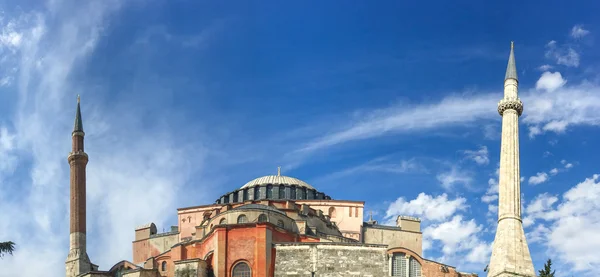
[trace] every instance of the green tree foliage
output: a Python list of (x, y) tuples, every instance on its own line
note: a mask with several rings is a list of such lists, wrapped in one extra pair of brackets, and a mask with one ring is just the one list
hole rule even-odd
[(555, 271), (551, 269), (551, 265), (552, 265), (551, 259), (548, 259), (546, 263), (544, 265), (544, 269), (540, 270), (539, 271), (539, 277), (554, 277), (554, 275)]
[(8, 242), (0, 242), (0, 258), (7, 253), (12, 255), (14, 250), (15, 250), (15, 243), (11, 241), (6, 241)]

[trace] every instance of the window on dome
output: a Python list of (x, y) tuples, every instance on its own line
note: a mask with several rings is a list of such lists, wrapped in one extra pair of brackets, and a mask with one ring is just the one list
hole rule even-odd
[(250, 277), (252, 276), (250, 267), (249, 267), (247, 263), (243, 262), (239, 262), (241, 263), (236, 264), (233, 269), (232, 272), (232, 277)]
[(290, 199), (296, 199), (296, 189), (295, 187), (291, 187), (291, 194)]
[(239, 215), (237, 219), (237, 223), (239, 224), (243, 223), (247, 223), (248, 221), (246, 215), (242, 214), (243, 215)]
[(277, 222), (277, 226), (283, 228), (284, 228), (284, 224), (283, 220), (278, 220)]
[(222, 218), (219, 222), (219, 224), (222, 224), (220, 225), (225, 224), (226, 224), (226, 218)]
[(273, 189), (272, 185), (268, 185), (267, 187), (267, 191), (266, 195), (267, 199), (272, 199)]
[(267, 222), (268, 220), (266, 215), (264, 214), (260, 214), (258, 218), (258, 222)]
[(282, 184), (279, 188), (279, 198), (281, 199), (285, 199), (286, 197), (285, 192), (285, 188)]
[(258, 198), (260, 197), (259, 190), (260, 190), (259, 187), (254, 187), (254, 200), (260, 199)]
[(249, 200), (248, 191), (248, 189), (244, 189), (243, 192), (243, 201)]

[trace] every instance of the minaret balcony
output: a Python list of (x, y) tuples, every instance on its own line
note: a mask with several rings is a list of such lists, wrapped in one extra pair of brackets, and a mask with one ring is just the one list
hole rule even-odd
[(502, 99), (498, 104), (498, 113), (502, 116), (504, 112), (505, 111), (511, 109), (517, 111), (517, 112), (520, 117), (523, 111), (523, 105), (522, 101), (518, 98), (514, 99)]
[(70, 163), (70, 161), (83, 159), (88, 160), (88, 154), (83, 151), (72, 151), (74, 152), (70, 152), (68, 156), (68, 160)]

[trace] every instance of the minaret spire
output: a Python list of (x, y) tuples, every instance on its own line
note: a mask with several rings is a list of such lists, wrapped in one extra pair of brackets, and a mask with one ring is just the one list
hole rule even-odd
[(517, 73), (516, 68), (516, 64), (514, 54), (514, 43), (515, 42), (511, 41), (511, 46), (508, 63), (506, 72), (505, 76), (505, 80), (509, 79), (513, 79), (517, 81), (518, 81)]
[(514, 45), (511, 41), (511, 47), (508, 65), (504, 83), (504, 97), (498, 104), (498, 111), (502, 118), (502, 128), (500, 156), (499, 183), (498, 223), (487, 277), (507, 277), (512, 276), (535, 277), (532, 261), (526, 240), (522, 224), (521, 213), (520, 170), (518, 117), (523, 113), (523, 104), (518, 96), (518, 82), (514, 54)]
[(68, 256), (66, 262), (66, 277), (74, 277), (87, 272), (94, 270), (93, 266), (89, 259), (86, 249), (86, 166), (88, 162), (88, 156), (84, 151), (84, 135), (81, 118), (80, 99), (78, 95), (77, 102), (77, 107), (74, 128), (72, 135), (72, 150), (68, 157), (70, 168), (70, 244)]

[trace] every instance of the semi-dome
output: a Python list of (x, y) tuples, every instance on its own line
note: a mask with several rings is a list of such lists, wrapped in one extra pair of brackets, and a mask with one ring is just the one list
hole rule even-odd
[(243, 186), (239, 189), (245, 189), (251, 187), (263, 185), (293, 185), (301, 187), (304, 187), (308, 189), (314, 189), (314, 187), (303, 181), (296, 178), (286, 176), (276, 175), (270, 175), (257, 178), (248, 182)]

